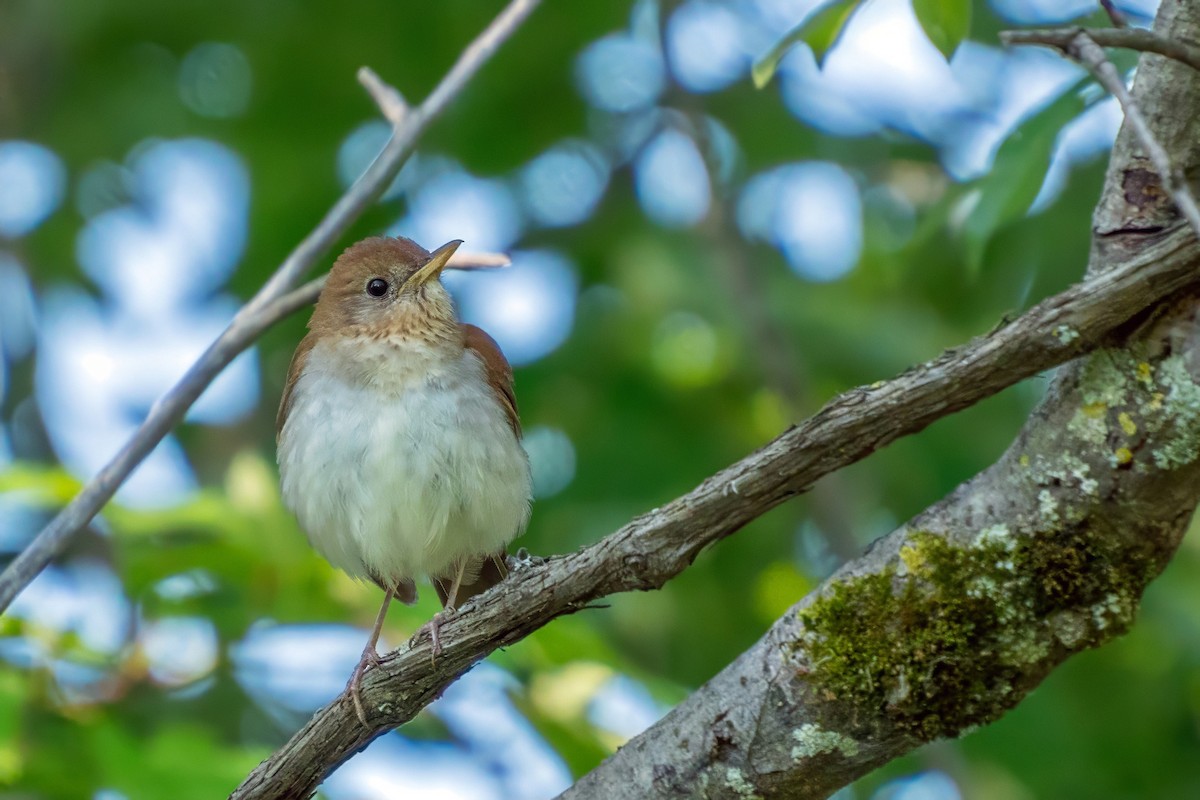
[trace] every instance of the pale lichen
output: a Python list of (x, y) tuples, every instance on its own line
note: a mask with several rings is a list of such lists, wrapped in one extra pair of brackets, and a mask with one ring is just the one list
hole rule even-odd
[(1054, 335), (1062, 345), (1068, 345), (1079, 338), (1080, 335), (1078, 331), (1068, 325), (1063, 324), (1058, 326), (1054, 330)]
[(1010, 551), (1016, 547), (1016, 542), (1008, 526), (1003, 524), (996, 524), (982, 529), (977, 535), (973, 543), (977, 548), (992, 545), (998, 546)]
[(836, 752), (847, 758), (852, 758), (859, 753), (859, 743), (852, 738), (838, 732), (824, 729), (815, 724), (807, 723), (792, 731), (793, 738), (796, 742), (791, 751), (792, 761), (798, 762), (804, 759), (823, 754)]
[(1051, 614), (1047, 619), (1052, 633), (1064, 646), (1070, 649), (1076, 649), (1085, 639), (1090, 631), (1087, 618), (1079, 612), (1067, 610)]
[(1138, 360), (1129, 353), (1121, 350), (1101, 350), (1088, 359), (1084, 367), (1081, 384), (1082, 399), (1085, 406), (1104, 406), (1110, 408), (1128, 404), (1131, 380), (1136, 382)]
[(753, 784), (747, 780), (741, 769), (735, 767), (731, 767), (726, 770), (726, 785), (736, 793), (740, 797), (750, 800), (759, 797)]
[[(1182, 356), (1174, 355), (1160, 362), (1155, 373), (1155, 382), (1159, 388), (1157, 406), (1159, 425), (1149, 432), (1165, 431), (1169, 425), (1171, 430), (1164, 440), (1159, 441), (1151, 454), (1155, 465), (1161, 469), (1172, 469), (1192, 463), (1200, 456), (1200, 387), (1192, 377)], [(1152, 397), (1147, 407), (1157, 399)]]
[(1058, 503), (1052, 492), (1046, 489), (1042, 489), (1038, 495), (1039, 513), (1042, 520), (1049, 525), (1055, 525), (1059, 522)]
[(1081, 387), (1082, 402), (1068, 423), (1068, 431), (1085, 445), (1105, 449), (1111, 468), (1129, 468), (1144, 441), (1153, 443), (1149, 458), (1157, 469), (1173, 469), (1195, 462), (1200, 456), (1200, 388), (1182, 355), (1170, 355), (1155, 363), (1138, 358), (1131, 352), (1105, 349), (1089, 358), (1083, 372)]
[(1072, 418), (1068, 423), (1068, 431), (1079, 440), (1093, 447), (1103, 446), (1108, 436), (1107, 412), (1108, 406), (1101, 403), (1089, 403), (1078, 408)]

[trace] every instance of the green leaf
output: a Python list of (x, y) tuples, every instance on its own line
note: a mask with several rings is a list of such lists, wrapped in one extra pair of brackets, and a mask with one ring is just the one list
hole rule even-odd
[(977, 198), (963, 226), (968, 272), (977, 274), (982, 265), (988, 243), (997, 230), (1025, 215), (1041, 189), (1057, 137), (1062, 128), (1084, 110), (1085, 104), (1078, 91), (1085, 81), (1081, 81), (1055, 101), (1021, 124), (1000, 146), (989, 174), (976, 183)]
[(969, 34), (972, 8), (971, 0), (912, 0), (913, 9), (919, 23), (930, 40), (947, 59), (951, 57), (961, 42)]
[(41, 508), (52, 508), (64, 505), (71, 500), (81, 487), (80, 482), (65, 469), (61, 467), (49, 467), (33, 463), (15, 462), (0, 472), (0, 493), (18, 493), (21, 501)]
[(836, 44), (849, 20), (862, 3), (862, 0), (837, 0), (811, 15), (788, 33), (765, 55), (752, 66), (752, 80), (757, 89), (765, 87), (773, 77), (781, 60), (794, 45), (800, 42), (808, 44), (819, 63), (823, 62), (826, 53)]

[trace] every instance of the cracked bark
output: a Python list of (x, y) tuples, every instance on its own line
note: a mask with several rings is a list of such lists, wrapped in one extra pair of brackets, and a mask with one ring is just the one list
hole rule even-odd
[[(759, 642), (654, 726), (637, 737), (565, 793), (563, 798), (748, 797), (821, 798), (931, 739), (954, 735), (998, 718), (1072, 653), (1104, 643), (1130, 625), (1143, 587), (1166, 565), (1191, 519), (1200, 491), (1200, 337), (1195, 296), (1185, 294), (1156, 307), (1127, 330), (1124, 343), (1063, 367), (1011, 447), (997, 463), (873, 546), (779, 619)], [(1094, 217), (1089, 276), (1105, 275), (1180, 230), (1180, 220), (1140, 143), (1125, 126), (1118, 137)], [(1148, 53), (1140, 58), (1133, 95), (1154, 132), (1184, 176), (1200, 175), (1200, 72)], [(1157, 34), (1184, 41), (1200, 41), (1200, 6), (1165, 0), (1155, 24)], [(909, 646), (915, 640), (941, 650), (930, 654)], [(963, 601), (974, 593), (987, 603)]]

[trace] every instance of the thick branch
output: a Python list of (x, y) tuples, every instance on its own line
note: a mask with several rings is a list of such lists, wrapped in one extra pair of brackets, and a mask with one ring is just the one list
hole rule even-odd
[[(19, 592), (91, 521), (138, 465), (177, 424), (210, 383), (239, 353), (252, 344), (272, 323), (313, 295), (313, 284), (290, 296), (287, 292), (316, 261), (385, 190), (432, 121), (441, 114), (475, 74), (541, 1), (537, 0), (514, 0), (466, 49), (423, 104), (405, 113), (398, 113), (396, 104), (390, 101), (382, 108), (385, 114), (398, 120), (388, 144), (367, 170), (335, 204), (311, 233), (298, 245), (254, 297), (237, 314), (229, 326), (168, 392), (156, 402), (145, 420), (117, 454), (6, 568), (0, 578), (0, 613), (7, 608)], [(378, 86), (366, 79), (373, 96), (379, 96)]]
[[(998, 463), (871, 548), (781, 617), (760, 641), (671, 712), (563, 794), (563, 800), (648, 800), (695, 796), (735, 799), (749, 797), (820, 800), (874, 769), (930, 741), (960, 734), (998, 719), (1069, 656), (1122, 635), (1133, 622), (1142, 590), (1165, 566), (1186, 530), (1200, 490), (1200, 462), (1195, 459), (1196, 418), (1187, 419), (1189, 401), (1155, 406), (1156, 395), (1200, 396), (1200, 370), (1186, 368), (1192, 358), (1141, 346), (1132, 353), (1106, 350), (1091, 356), (1083, 370), (1072, 370), (1033, 416), (1027, 429)], [(1080, 406), (1102, 389), (1110, 400), (1093, 420)], [(1188, 297), (1189, 353), (1197, 353), (1196, 300)], [(1127, 437), (1121, 420), (1139, 430)]]
[(788, 431), (763, 448), (705, 481), (696, 490), (636, 519), (604, 540), (575, 553), (519, 569), (498, 587), (482, 595), (441, 626), (445, 650), (433, 666), (427, 641), (411, 642), (365, 676), (362, 692), (371, 728), (363, 728), (345, 694), (320, 711), (285, 746), (255, 770), (233, 796), (239, 798), (309, 797), (325, 774), (385, 730), (408, 721), (461, 674), (493, 650), (519, 640), (556, 617), (578, 610), (593, 600), (615, 592), (657, 588), (690, 565), (701, 550), (808, 487), (819, 478), (856, 461), (901, 436), (917, 432), (934, 421), (1019, 381), (1084, 353), (1108, 340), (1113, 332), (1149, 306), (1197, 282), (1200, 250), (1190, 230), (1178, 230), (1148, 246), (1138, 258), (1046, 300), (1007, 326), (890, 380), (844, 393), (803, 424)]
[[(821, 798), (924, 742), (988, 723), (1018, 702), (1067, 656), (1123, 633), (1132, 622), (1142, 590), (1170, 559), (1194, 512), (1200, 486), (1200, 308), (1193, 292), (1162, 304), (1135, 326), (1121, 349), (1106, 350), (1062, 368), (1013, 446), (997, 463), (889, 536), (780, 618), (763, 639), (687, 700), (579, 782), (563, 797), (614, 800), (687, 796)], [(1144, 167), (1145, 133), (1127, 119), (1116, 145), (1095, 219), (1089, 276), (1124, 269), (1135, 253), (1158, 245), (1159, 232), (1165, 224), (1180, 232), (1177, 215)], [(1194, 109), (1200, 97), (1200, 76), (1173, 62), (1143, 60), (1134, 94), (1157, 139), (1187, 172), (1200, 164)], [(1200, 35), (1200, 7), (1182, 0), (1164, 0), (1155, 29), (1191, 40)]]

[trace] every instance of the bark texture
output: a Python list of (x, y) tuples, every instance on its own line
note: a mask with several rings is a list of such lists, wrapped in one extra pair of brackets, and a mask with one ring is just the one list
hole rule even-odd
[(693, 491), (638, 518), (605, 539), (578, 552), (521, 567), (499, 586), (473, 599), (441, 627), (445, 648), (434, 665), (426, 638), (409, 643), (364, 676), (362, 688), (370, 728), (361, 726), (346, 695), (321, 710), (282, 748), (257, 768), (233, 795), (237, 798), (308, 797), (328, 772), (380, 734), (411, 719), (454, 680), (493, 650), (513, 643), (557, 617), (581, 609), (594, 600), (619, 591), (656, 589), (688, 567), (703, 548), (733, 533), (753, 519), (806, 489), (816, 480), (862, 458), (881, 447), (1025, 378), (1120, 337), (1119, 330), (1150, 305), (1196, 286), (1200, 280), (1200, 248), (1189, 231), (1175, 231), (1117, 268), (1046, 300), (1009, 325), (894, 378), (839, 395), (811, 419), (705, 481)]
[[(366, 675), (362, 688), (370, 726), (362, 727), (345, 695), (325, 708), (237, 789), (235, 798), (308, 797), (327, 773), (379, 734), (412, 718), (450, 683), (494, 649), (514, 642), (553, 619), (617, 591), (656, 589), (688, 566), (700, 551), (839, 468), (1023, 378), (1090, 353), (1059, 372), (1039, 409), (998, 463), (874, 546), (782, 617), (758, 643), (661, 721), (614, 755), (565, 794), (574, 798), (735, 797), (820, 798), (915, 746), (995, 720), (1072, 653), (1101, 644), (1131, 625), (1142, 590), (1170, 559), (1200, 494), (1200, 382), (1194, 296), (1200, 277), (1200, 251), (1193, 231), (1181, 226), (1136, 141), (1121, 132), (1097, 214), (1089, 281), (1043, 302), (1003, 328), (888, 381), (846, 392), (799, 426), (675, 500), (577, 553), (522, 565), (503, 584), (473, 600), (441, 628), (445, 649), (434, 665), (425, 639), (411, 642)], [(1191, 110), (1200, 107), (1196, 74), (1156, 55), (1143, 57), (1135, 95), (1178, 165), (1187, 169), (1200, 162), (1200, 141)], [(1166, 0), (1157, 27), (1162, 35), (1196, 41), (1196, 9)]]
[[(820, 798), (925, 742), (959, 734), (999, 718), (1068, 656), (1116, 637), (1132, 625), (1142, 591), (1173, 555), (1200, 497), (1200, 340), (1196, 296), (1185, 293), (1147, 311), (1123, 331), (1127, 339), (1059, 370), (1045, 398), (999, 462), (875, 545), (783, 616), (758, 643), (656, 725), (636, 738), (562, 796), (566, 798)], [(1136, 137), (1122, 128), (1094, 219), (1089, 276), (1108, 275), (1180, 231), (1179, 218)], [(1133, 95), (1178, 170), (1190, 178), (1200, 173), (1200, 72), (1153, 54), (1141, 57)], [(1155, 33), (1187, 42), (1200, 40), (1200, 8), (1183, 0), (1164, 0)]]

